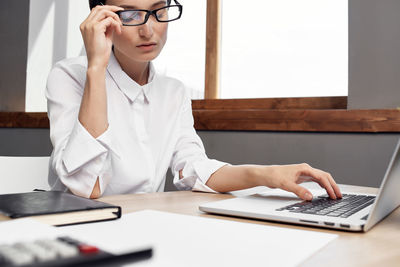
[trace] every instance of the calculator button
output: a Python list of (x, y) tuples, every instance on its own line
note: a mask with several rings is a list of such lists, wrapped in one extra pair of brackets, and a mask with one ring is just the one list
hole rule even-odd
[(79, 251), (77, 247), (76, 246), (61, 242), (57, 240), (52, 240), (52, 242), (55, 248), (61, 257), (72, 257), (77, 256), (79, 255)]
[(32, 264), (35, 260), (35, 259), (34, 255), (28, 252), (23, 249), (19, 249), (16, 244), (15, 246), (7, 245), (3, 245), (1, 246), (0, 247), (0, 253), (6, 260), (12, 264), (17, 266), (21, 265)]
[(99, 249), (97, 247), (84, 244), (78, 246), (79, 249), (82, 254), (93, 254), (99, 252)]
[(61, 241), (59, 240), (39, 240), (41, 241), (36, 241), (41, 245), (50, 249), (54, 250), (57, 254), (58, 255), (63, 258), (67, 258), (77, 256), (79, 255), (79, 251), (77, 247)]
[(0, 254), (0, 266), (5, 266), (7, 263), (7, 261), (4, 256)]
[(48, 249), (45, 247), (40, 245), (40, 244), (33, 242), (28, 242), (26, 243), (20, 243), (16, 246), (21, 249), (27, 251), (31, 254), (39, 261), (48, 261), (53, 260), (57, 258), (57, 254), (54, 250)]
[(81, 243), (80, 242), (72, 238), (65, 236), (61, 237), (58, 237), (57, 240), (62, 241), (71, 245), (73, 245), (77, 246)]

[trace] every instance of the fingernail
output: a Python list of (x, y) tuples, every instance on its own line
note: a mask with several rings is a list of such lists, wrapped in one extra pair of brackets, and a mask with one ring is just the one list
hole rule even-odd
[(305, 195), (305, 199), (309, 201), (310, 201), (314, 198), (313, 197), (310, 193), (306, 193)]

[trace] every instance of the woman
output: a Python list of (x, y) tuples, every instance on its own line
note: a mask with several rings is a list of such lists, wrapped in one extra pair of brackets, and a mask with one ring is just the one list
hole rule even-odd
[(151, 62), (159, 55), (167, 39), (168, 22), (180, 18), (182, 9), (178, 1), (162, 0), (106, 0), (100, 1), (89, 1), (91, 8), (90, 14), (80, 27), (88, 56), (64, 60), (56, 64), (49, 76), (47, 88), (48, 109), (53, 147), (49, 180), (52, 188), (72, 192), (80, 196), (96, 198), (102, 195), (113, 194), (164, 191), (166, 173), (169, 166), (174, 174), (174, 183), (178, 189), (188, 189), (211, 192), (225, 192), (263, 185), (272, 188), (281, 188), (294, 193), (302, 199), (311, 200), (312, 196), (308, 190), (297, 184), (309, 180), (319, 183), (333, 199), (342, 197), (340, 191), (331, 175), (306, 164), (275, 166), (245, 165), (235, 166), (207, 158), (201, 141), (194, 130), (190, 99), (186, 87), (175, 79), (157, 74)]

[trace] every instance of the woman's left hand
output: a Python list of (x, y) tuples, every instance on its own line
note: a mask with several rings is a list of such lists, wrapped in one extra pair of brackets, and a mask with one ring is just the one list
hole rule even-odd
[(336, 183), (330, 174), (321, 170), (316, 169), (305, 163), (302, 164), (286, 165), (264, 166), (271, 169), (264, 174), (270, 176), (266, 179), (266, 186), (273, 188), (278, 188), (295, 193), (299, 197), (305, 200), (312, 200), (313, 196), (309, 190), (299, 185), (300, 184), (307, 181), (312, 181), (317, 183), (326, 190), (330, 198), (335, 199), (343, 197), (340, 190)]

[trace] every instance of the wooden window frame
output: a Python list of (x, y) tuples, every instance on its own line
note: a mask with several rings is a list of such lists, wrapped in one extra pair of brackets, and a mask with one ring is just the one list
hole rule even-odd
[(194, 100), (192, 104), (196, 130), (235, 130), (268, 131), (347, 132), (400, 132), (400, 111), (391, 109), (385, 110), (347, 110), (347, 97), (320, 97), (286, 98), (231, 99), (219, 99), (220, 93), (220, 70), (221, 8), (221, 0), (207, 0), (206, 50), (205, 85), (204, 100)]
[[(347, 109), (347, 97), (315, 97), (293, 98), (269, 98), (247, 99), (219, 99), (219, 83), (221, 20), (221, 0), (207, 0), (205, 88), (204, 100), (193, 100), (192, 104), (195, 130), (274, 131), (313, 132), (361, 132), (365, 133), (400, 132), (400, 109), (351, 110)], [(0, 112), (0, 128), (49, 128), (49, 121), (45, 112), (34, 113), (18, 112)], [(26, 99), (20, 99), (24, 103)]]

